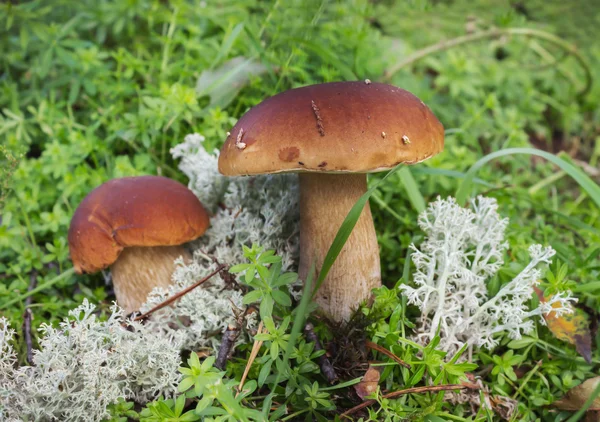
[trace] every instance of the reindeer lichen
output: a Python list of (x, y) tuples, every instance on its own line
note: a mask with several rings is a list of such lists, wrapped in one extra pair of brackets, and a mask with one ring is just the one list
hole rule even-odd
[(415, 287), (404, 284), (399, 287), (407, 297), (409, 303), (417, 305), (422, 314), (417, 333), (418, 340), (423, 344), (430, 342), (438, 331), (441, 339), (439, 346), (451, 355), (466, 344), (472, 347), (494, 348), (498, 341), (497, 333), (506, 332), (513, 340), (533, 331), (534, 325), (532, 318), (553, 311), (558, 315), (570, 312), (569, 303), (576, 300), (570, 296), (570, 292), (557, 294), (535, 309), (529, 311), (527, 304), (542, 274), (539, 266), (550, 263), (555, 251), (551, 248), (533, 244), (529, 249), (531, 260), (513, 280), (503, 286), (494, 297), (489, 299), (486, 282), (495, 276), (504, 263), (503, 257), (509, 245), (503, 240), (508, 221), (499, 217), (496, 200), (480, 196), (472, 202), (472, 210), (459, 206), (453, 198), (439, 199), (431, 204), (419, 217), (419, 226), (426, 233), (426, 238), (419, 248), (411, 244), (413, 262), (417, 268), (414, 277)]

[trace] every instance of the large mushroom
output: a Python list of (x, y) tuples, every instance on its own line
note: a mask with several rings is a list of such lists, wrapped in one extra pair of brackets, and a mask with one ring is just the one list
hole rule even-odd
[(143, 176), (113, 179), (93, 190), (79, 205), (72, 218), (68, 236), (71, 258), (77, 273), (92, 273), (110, 266), (117, 303), (128, 312), (137, 311), (146, 300), (147, 296), (153, 288), (170, 286), (175, 261), (179, 256), (189, 261), (192, 257), (183, 244), (199, 237), (205, 232), (209, 224), (209, 217), (199, 200), (186, 186), (167, 178), (156, 176)]
[[(267, 99), (247, 112), (230, 132), (219, 157), (219, 169), (222, 174), (230, 176), (288, 172), (300, 172), (300, 277), (305, 278), (312, 262), (319, 271), (325, 256), (341, 224), (351, 208), (367, 188), (366, 173), (387, 170), (401, 163), (412, 164), (424, 161), (443, 150), (444, 127), (425, 104), (409, 92), (390, 85), (367, 82), (340, 82), (315, 85), (289, 90)], [(371, 289), (381, 286), (379, 250), (369, 205), (367, 204), (347, 242), (317, 293), (316, 302), (337, 321), (348, 320), (359, 304), (370, 296)]]

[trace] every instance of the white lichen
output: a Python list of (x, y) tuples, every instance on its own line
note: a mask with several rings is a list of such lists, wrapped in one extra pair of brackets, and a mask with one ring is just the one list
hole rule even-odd
[(0, 400), (1, 415), (7, 420), (97, 421), (109, 417), (108, 406), (123, 398), (143, 403), (163, 395), (168, 397), (174, 394), (180, 379), (179, 373), (181, 341), (177, 335), (169, 337), (153, 331), (143, 324), (127, 320), (123, 310), (114, 305), (107, 320), (101, 322), (95, 314), (95, 306), (84, 300), (83, 304), (70, 312), (68, 317), (56, 328), (44, 324), (41, 329), (40, 350), (34, 351), (34, 365), (14, 368), (15, 356), (7, 341), (13, 336), (5, 320), (0, 320), (2, 331), (0, 366), (1, 393)]
[(0, 421), (13, 422), (17, 422), (22, 420), (20, 416), (23, 412), (25, 404), (25, 396), (18, 385), (16, 369), (17, 357), (11, 343), (14, 339), (15, 331), (10, 328), (8, 320), (4, 317), (0, 317)]
[[(203, 148), (204, 136), (192, 134), (185, 137), (184, 142), (171, 150), (173, 157), (180, 160), (179, 168), (190, 180), (189, 187), (198, 197), (206, 208), (212, 211), (210, 226), (206, 233), (192, 245), (195, 251), (193, 262), (188, 264), (178, 260), (172, 286), (167, 289), (157, 288), (151, 293), (141, 310), (144, 312), (204, 277), (214, 270), (218, 263), (230, 266), (246, 262), (241, 245), (259, 244), (266, 249), (274, 249), (282, 259), (282, 270), (294, 271), (297, 266), (298, 254), (298, 183), (296, 175), (285, 175), (225, 178), (218, 171), (218, 150), (211, 154)], [(221, 334), (235, 321), (237, 311), (243, 309), (241, 292), (238, 286), (223, 279), (219, 273), (200, 287), (185, 295), (172, 306), (155, 313), (148, 324), (163, 332), (177, 331), (185, 335), (184, 348), (197, 350), (202, 347), (217, 348)], [(255, 321), (251, 316), (247, 323), (255, 329)], [(290, 291), (296, 296), (300, 290), (297, 285)]]
[(287, 271), (293, 270), (297, 267), (299, 234), (299, 188), (297, 175), (265, 175), (250, 177), (223, 177), (218, 170), (218, 151), (208, 152), (203, 147), (204, 137), (198, 134), (192, 134), (185, 137), (184, 142), (171, 150), (173, 157), (180, 160), (179, 168), (189, 179), (189, 187), (207, 208), (213, 212), (208, 230), (195, 244), (194, 248), (214, 257), (223, 264), (232, 265), (245, 262), (242, 245), (260, 244), (266, 249), (274, 249), (278, 255), (282, 257), (282, 270)]
[(513, 340), (533, 331), (534, 325), (532, 318), (553, 311), (559, 314), (570, 312), (569, 303), (576, 300), (568, 292), (556, 295), (536, 309), (529, 310), (527, 304), (542, 274), (538, 266), (550, 263), (555, 252), (552, 248), (534, 245), (529, 248), (531, 260), (513, 280), (503, 286), (493, 298), (488, 298), (486, 281), (495, 276), (503, 264), (503, 256), (509, 245), (503, 239), (508, 220), (499, 218), (495, 199), (480, 196), (472, 202), (472, 210), (460, 207), (453, 198), (433, 202), (419, 217), (419, 226), (426, 233), (426, 238), (419, 248), (411, 244), (413, 262), (417, 268), (414, 277), (415, 288), (405, 284), (400, 287), (410, 303), (418, 306), (422, 314), (417, 333), (419, 343), (426, 344), (432, 340), (438, 330), (441, 339), (439, 347), (451, 355), (465, 345), (492, 349), (497, 345), (499, 333), (505, 333)]

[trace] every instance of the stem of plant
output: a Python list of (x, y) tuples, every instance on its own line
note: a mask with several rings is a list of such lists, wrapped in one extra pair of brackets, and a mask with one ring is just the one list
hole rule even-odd
[(556, 36), (547, 32), (528, 28), (506, 28), (504, 29), (494, 29), (486, 31), (478, 32), (443, 41), (417, 51), (397, 63), (385, 72), (383, 81), (389, 81), (393, 75), (401, 69), (430, 55), (438, 52), (447, 50), (460, 45), (488, 38), (498, 38), (502, 36), (516, 35), (533, 37), (545, 40), (557, 46), (576, 59), (584, 70), (585, 76), (585, 86), (579, 91), (578, 95), (583, 96), (587, 94), (591, 88), (593, 80), (591, 69), (582, 55), (578, 52), (576, 47), (568, 43)]
[(219, 265), (215, 270), (205, 277), (192, 285), (172, 296), (167, 299), (158, 305), (151, 309), (145, 313), (138, 316), (134, 318), (134, 321), (137, 321), (145, 319), (153, 313), (167, 306), (201, 285), (226, 267), (225, 265)]
[(74, 267), (58, 275), (54, 278), (43, 283), (39, 285), (34, 289), (31, 290), (4, 303), (0, 307), (0, 309), (5, 309), (12, 305), (21, 301), (34, 294), (51, 287), (60, 281), (74, 274)]

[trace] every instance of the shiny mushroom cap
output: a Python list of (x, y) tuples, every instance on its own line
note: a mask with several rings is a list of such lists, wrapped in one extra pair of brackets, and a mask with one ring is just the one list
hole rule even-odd
[(290, 90), (271, 97), (249, 110), (237, 123), (229, 134), (219, 156), (219, 171), (227, 176), (288, 172), (338, 172), (361, 173), (383, 171), (401, 163), (411, 164), (423, 161), (441, 152), (444, 144), (444, 127), (427, 106), (410, 92), (387, 84), (354, 81), (319, 84)]
[(70, 253), (76, 272), (81, 273), (85, 272), (90, 273), (106, 268), (115, 262), (124, 248), (135, 246), (147, 247), (179, 245), (197, 238), (205, 232), (209, 224), (209, 216), (196, 196), (185, 186), (168, 178), (156, 176), (140, 176), (115, 179), (108, 181), (92, 191), (81, 203), (75, 212), (69, 229), (68, 238)]

